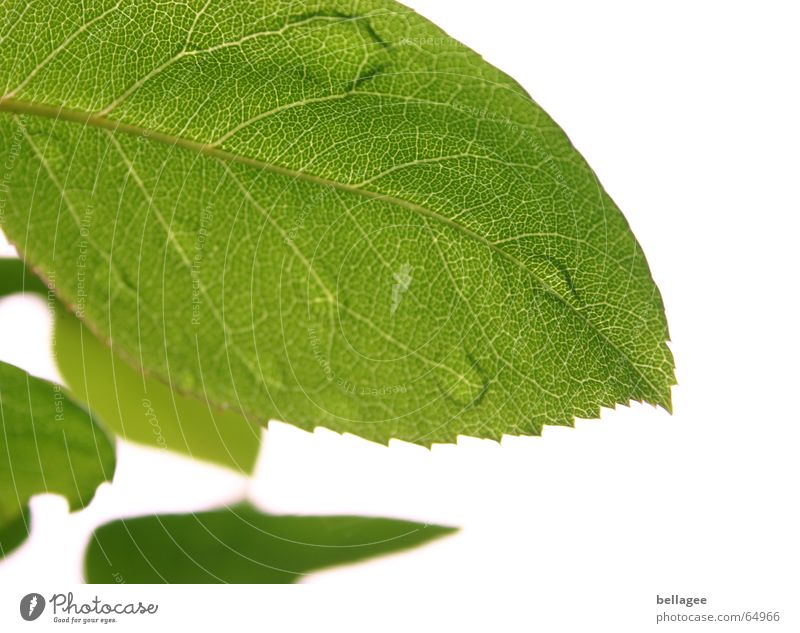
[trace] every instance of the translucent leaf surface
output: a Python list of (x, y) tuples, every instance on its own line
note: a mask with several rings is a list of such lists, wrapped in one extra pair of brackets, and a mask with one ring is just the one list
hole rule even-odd
[(307, 429), (320, 425), (383, 442), (393, 437), (424, 444), (453, 441), (460, 434), (482, 437), (540, 433), (543, 424), (571, 424), (575, 417), (597, 417), (600, 407), (639, 399), (669, 408), (674, 368), (661, 298), (629, 225), (565, 134), (517, 83), (417, 14), (390, 0), (342, 2), (88, 3), (29, 0), (0, 5), (0, 156), (9, 184), (2, 224), (28, 261), (53, 275), (57, 289), (93, 329), (176, 389), (264, 421), (278, 418)]

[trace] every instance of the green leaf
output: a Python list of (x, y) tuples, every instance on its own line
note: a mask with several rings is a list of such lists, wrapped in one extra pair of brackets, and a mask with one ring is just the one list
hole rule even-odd
[(0, 560), (9, 555), (27, 539), (29, 532), (31, 518), (30, 517), (30, 511), (27, 506), (23, 512), (19, 513), (16, 517), (4, 523), (0, 522)]
[(30, 292), (40, 294), (46, 297), (48, 292), (47, 287), (41, 279), (26, 268), (21, 260), (14, 258), (0, 258), (0, 298), (17, 293), (24, 292)]
[(117, 521), (100, 527), (92, 537), (85, 560), (86, 580), (91, 583), (291, 583), (308, 573), (328, 567), (350, 563), (416, 546), (455, 531), (451, 528), (390, 519), (349, 516), (283, 516), (264, 514), (246, 503), (228, 508), (196, 514), (151, 516)]
[(108, 346), (100, 341), (70, 313), (59, 306), (55, 319), (55, 349), (58, 368), (72, 392), (103, 420), (104, 424), (124, 439), (186, 454), (194, 458), (208, 460), (247, 473), (253, 471), (260, 446), (260, 428), (232, 411), (216, 411), (206, 402), (180, 395), (156, 379), (146, 375), (119, 359)]
[(19, 368), (0, 362), (0, 422), (2, 426), (0, 437), (0, 526), (7, 526), (23, 513), (31, 496), (41, 493), (56, 493), (66, 497), (71, 509), (82, 508), (91, 501), (99, 484), (112, 478), (115, 468), (115, 454), (113, 445), (104, 431), (89, 414), (67, 396), (60, 386), (31, 376)]
[[(217, 463), (244, 472), (252, 472), (260, 446), (260, 432), (258, 427), (232, 411), (215, 411), (206, 403), (171, 391), (161, 382), (126, 363), (115, 355), (111, 349), (85, 328), (75, 316), (58, 304), (55, 309), (54, 350), (59, 371), (74, 396), (83, 402), (103, 421), (104, 425), (126, 440), (172, 450)], [(19, 259), (0, 259), (0, 297), (25, 290), (48, 296), (48, 288), (40, 278), (30, 273)]]
[(359, 1), (349, 13), (337, 2), (141, 3), (24, 1), (0, 5), (0, 161), (7, 169), (2, 225), (28, 262), (53, 275), (56, 287), (92, 328), (173, 388), (264, 421), (277, 418), (309, 430), (318, 425), (384, 442), (394, 437), (422, 444), (454, 441), (459, 434), (493, 438), (506, 434), (538, 434), (544, 424), (572, 424), (574, 417), (597, 417), (600, 408), (639, 399), (669, 408), (674, 374), (662, 302), (642, 252), (624, 218), (563, 132), (517, 83), (412, 11), (390, 0)]
[[(48, 288), (39, 277), (28, 270), (18, 258), (0, 258), (0, 298), (22, 292), (30, 292), (47, 296)], [(22, 544), (28, 538), (31, 522), (30, 508), (27, 506), (13, 518), (0, 519), (0, 560), (6, 557)]]

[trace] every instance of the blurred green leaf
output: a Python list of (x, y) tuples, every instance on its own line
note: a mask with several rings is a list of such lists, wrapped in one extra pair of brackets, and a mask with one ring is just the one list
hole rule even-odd
[(57, 493), (66, 497), (71, 509), (83, 508), (92, 499), (99, 484), (112, 479), (115, 468), (115, 453), (113, 444), (105, 432), (84, 409), (72, 401), (59, 385), (32, 376), (17, 367), (0, 362), (0, 422), (2, 426), (0, 437), (0, 525), (7, 526), (23, 513), (30, 497), (39, 493)]
[[(45, 283), (35, 274), (28, 269), (19, 258), (0, 258), (0, 298), (19, 293), (33, 293), (47, 296), (48, 289)], [(29, 533), (31, 523), (30, 508), (26, 505), (23, 511), (14, 518), (0, 523), (0, 559), (5, 558), (25, 541)]]
[[(235, 412), (214, 410), (205, 401), (179, 394), (160, 381), (143, 373), (117, 356), (56, 299), (52, 290), (51, 299), (56, 304), (54, 350), (59, 371), (75, 397), (87, 404), (92, 412), (100, 418), (105, 426), (126, 440), (168, 449), (226, 466), (246, 473), (252, 471), (259, 451), (261, 428)], [(0, 259), (0, 297), (25, 291), (48, 296), (48, 288), (40, 278), (28, 270), (20, 259)]]
[(284, 516), (264, 514), (247, 503), (223, 509), (194, 514), (158, 515), (121, 520), (100, 527), (92, 537), (85, 561), (86, 581), (94, 583), (289, 583), (297, 581), (302, 575), (325, 568), (357, 561), (414, 547), (456, 531), (452, 528), (391, 519), (350, 516)]
[(23, 512), (17, 515), (17, 517), (0, 526), (0, 560), (6, 557), (24, 542), (29, 534), (30, 524), (30, 510), (27, 506)]
[(259, 451), (261, 427), (233, 411), (217, 411), (206, 401), (177, 393), (162, 382), (127, 363), (96, 337), (71, 313), (59, 305), (55, 319), (55, 353), (59, 371), (74, 394), (88, 405), (113, 431), (126, 440), (171, 450), (248, 473), (252, 471)]
[(29, 270), (20, 259), (14, 258), (0, 258), (0, 297), (22, 292), (31, 292), (47, 296), (48, 289), (44, 282), (36, 275)]

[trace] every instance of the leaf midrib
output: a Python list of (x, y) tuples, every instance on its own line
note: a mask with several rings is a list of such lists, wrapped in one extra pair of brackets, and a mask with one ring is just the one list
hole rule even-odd
[(4, 97), (0, 99), (0, 112), (21, 114), (85, 125), (114, 132), (121, 132), (189, 150), (218, 159), (247, 165), (288, 177), (349, 192), (374, 200), (383, 200), (435, 220), (482, 244), (523, 270), (545, 290), (592, 328), (605, 343), (623, 357), (641, 379), (660, 397), (660, 391), (624, 351), (584, 314), (576, 308), (560, 293), (541, 278), (522, 261), (474, 231), (426, 207), (404, 199), (354, 186), (227, 151), (212, 145), (119, 121), (95, 113)]

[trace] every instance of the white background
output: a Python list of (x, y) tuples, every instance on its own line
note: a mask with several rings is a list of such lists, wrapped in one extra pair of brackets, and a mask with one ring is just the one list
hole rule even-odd
[[(799, 630), (800, 613), (798, 484), (800, 480), (798, 390), (798, 289), (800, 220), (800, 14), (793, 3), (512, 2), (505, 0), (415, 0), (407, 3), (517, 79), (563, 127), (625, 214), (644, 249), (666, 304), (679, 383), (674, 390), (674, 415), (642, 405), (604, 411), (600, 421), (578, 421), (575, 429), (547, 428), (541, 438), (505, 438), (501, 444), (470, 439), (428, 450), (394, 441), (389, 448), (325, 431), (309, 434), (279, 423), (271, 425), (254, 482), (174, 456), (130, 445), (122, 446), (116, 482), (104, 485), (88, 510), (67, 517), (64, 500), (43, 495), (34, 501), (34, 533), (28, 544), (0, 565), (0, 620), (19, 626), (18, 597), (44, 585), (63, 592), (80, 580), (80, 552), (93, 526), (122, 515), (206, 508), (247, 495), (275, 512), (340, 513), (392, 516), (462, 526), (460, 534), (414, 551), (310, 576), (305, 581), (327, 587), (203, 591), (230, 607), (238, 596), (257, 596), (258, 602), (223, 620), (233, 625), (246, 615), (276, 626), (343, 628), (442, 628), (565, 631), (638, 631), (693, 627), (692, 623), (655, 626), (656, 593), (708, 596), (707, 613), (780, 610), (780, 624), (694, 624), (713, 630)], [(56, 380), (49, 354), (48, 319), (43, 304), (33, 298), (13, 298), (0, 302), (0, 358)], [(155, 624), (203, 621), (224, 623), (209, 599), (207, 614), (174, 607), (189, 602), (188, 590), (149, 588), (168, 607)], [(142, 592), (130, 587), (127, 596), (138, 599)]]

